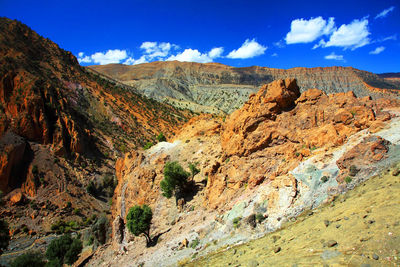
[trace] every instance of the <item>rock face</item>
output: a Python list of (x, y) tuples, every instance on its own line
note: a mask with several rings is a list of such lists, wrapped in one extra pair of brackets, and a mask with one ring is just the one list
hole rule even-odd
[(21, 185), (24, 180), (23, 178), (24, 174), (23, 171), (25, 162), (27, 155), (26, 149), (28, 145), (24, 139), (17, 135), (12, 132), (8, 132), (0, 138), (0, 189), (3, 193), (7, 193), (11, 190)]
[[(0, 188), (5, 194), (18, 189), (23, 198), (28, 196), (32, 204), (8, 209), (7, 204), (0, 207), (0, 216), (5, 218), (12, 227), (16, 229), (22, 224), (28, 225), (39, 233), (50, 231), (51, 224), (58, 220), (70, 220), (74, 209), (80, 209), (86, 218), (101, 213), (107, 208), (107, 196), (101, 200), (87, 193), (86, 187), (93, 182), (98, 188), (106, 177), (113, 178), (115, 160), (126, 151), (140, 147), (149, 141), (154, 141), (156, 136), (161, 132), (168, 138), (186, 121), (194, 115), (187, 110), (178, 110), (172, 106), (154, 101), (138, 94), (135, 89), (108, 78), (102, 78), (98, 74), (80, 66), (76, 58), (69, 52), (62, 49), (50, 40), (42, 37), (22, 23), (5, 18), (0, 18), (0, 184)], [(68, 201), (73, 205), (70, 209), (63, 209)], [(103, 190), (103, 197), (111, 193)], [(32, 213), (35, 216), (24, 216)]]
[[(305, 68), (295, 68), (287, 70), (253, 66), (249, 67), (237, 68), (215, 63), (199, 63), (171, 61), (167, 62), (155, 62), (130, 66), (118, 64), (113, 64), (88, 67), (134, 87), (140, 92), (152, 98), (169, 102), (179, 107), (188, 107), (195, 111), (205, 111), (213, 113), (223, 112), (230, 113), (239, 108), (246, 102), (250, 94), (256, 93), (261, 85), (266, 84), (278, 79), (296, 78), (301, 92), (314, 88), (318, 88), (328, 94), (352, 91), (359, 97), (370, 95), (376, 97), (384, 96), (390, 94), (387, 89), (400, 89), (399, 83), (378, 76), (374, 74), (349, 67)], [(397, 94), (396, 90), (392, 93)]]
[(227, 155), (247, 155), (268, 146), (275, 138), (276, 125), (269, 126), (265, 126), (265, 122), (271, 122), (275, 121), (277, 115), (283, 111), (294, 107), (296, 99), (301, 95), (295, 79), (287, 79), (285, 80), (278, 80), (266, 85), (262, 86), (259, 92), (255, 95), (251, 95), (248, 102), (240, 109), (231, 114), (228, 119), (224, 130), (221, 135), (222, 146)]

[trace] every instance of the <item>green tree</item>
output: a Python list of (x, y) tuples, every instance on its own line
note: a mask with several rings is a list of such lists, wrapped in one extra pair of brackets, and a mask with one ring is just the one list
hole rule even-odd
[(9, 244), (10, 238), (9, 234), (9, 230), (8, 225), (6, 221), (0, 220), (0, 255), (2, 254), (4, 250), (6, 250)]
[(19, 256), (9, 265), (12, 267), (41, 267), (45, 266), (46, 263), (45, 262), (42, 255), (39, 253), (28, 252), (28, 253)]
[(188, 172), (186, 172), (178, 162), (174, 161), (175, 162), (168, 162), (165, 164), (164, 171), (164, 178), (161, 182), (160, 186), (164, 196), (168, 198), (172, 197), (172, 196), (175, 191), (175, 196), (179, 195), (179, 192), (177, 195), (177, 191), (182, 191), (184, 187), (187, 183), (187, 180), (190, 175)]
[(65, 263), (70, 265), (74, 263), (78, 258), (79, 253), (82, 251), (82, 243), (80, 239), (74, 238), (67, 234), (59, 238), (52, 241), (47, 249), (46, 253), (46, 257), (51, 261), (58, 261), (61, 265)]
[(130, 232), (136, 236), (139, 236), (140, 234), (144, 234), (148, 245), (151, 241), (150, 232), (150, 228), (152, 217), (152, 212), (150, 207), (146, 205), (141, 206), (135, 205), (134, 207), (130, 208), (129, 212), (126, 219), (127, 219), (127, 226)]

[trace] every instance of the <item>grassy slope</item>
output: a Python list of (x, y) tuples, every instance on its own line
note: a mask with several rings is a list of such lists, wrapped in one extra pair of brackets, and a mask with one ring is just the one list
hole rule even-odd
[[(233, 248), (223, 250), (201, 258), (193, 262), (181, 261), (180, 265), (197, 266), (258, 266), (308, 266), (321, 266), (325, 264), (332, 266), (359, 266), (363, 264), (370, 264), (370, 266), (399, 266), (400, 262), (400, 176), (393, 176), (391, 170), (377, 177), (372, 178), (346, 194), (338, 197), (332, 202), (311, 212), (307, 212), (295, 221), (287, 223), (281, 230), (267, 235), (261, 238)], [(338, 244), (332, 247), (327, 247), (326, 242), (334, 239)], [(329, 225), (325, 226), (324, 220), (329, 220)], [(282, 249), (278, 252), (273, 251), (278, 247)], [(379, 259), (373, 259), (374, 254), (379, 257)]]

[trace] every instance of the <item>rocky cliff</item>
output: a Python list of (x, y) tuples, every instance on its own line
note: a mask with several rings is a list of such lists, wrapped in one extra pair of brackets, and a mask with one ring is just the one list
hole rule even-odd
[(136, 88), (145, 95), (158, 100), (170, 102), (179, 107), (188, 107), (196, 111), (204, 111), (214, 113), (222, 112), (229, 113), (241, 107), (251, 93), (255, 93), (261, 85), (271, 82), (277, 79), (296, 78), (301, 92), (314, 88), (318, 88), (328, 94), (352, 91), (359, 97), (371, 95), (374, 99), (389, 91), (379, 89), (400, 89), (399, 85), (390, 80), (386, 80), (372, 73), (355, 69), (350, 67), (302, 68), (296, 68), (285, 70), (254, 66), (250, 67), (237, 68), (215, 63), (175, 62), (155, 62), (131, 66), (116, 64), (97, 66), (90, 66), (89, 68), (98, 71)]
[[(1, 218), (7, 218), (13, 231), (25, 224), (35, 231), (50, 231), (50, 225), (60, 218), (74, 217), (73, 210), (82, 210), (82, 217), (107, 211), (107, 193), (94, 196), (87, 193), (86, 187), (92, 183), (98, 190), (106, 177), (110, 176), (112, 181), (115, 159), (129, 150), (141, 147), (147, 142), (155, 140), (155, 136), (162, 132), (169, 139), (177, 129), (192, 116), (191, 112), (178, 110), (166, 104), (162, 104), (138, 94), (133, 88), (102, 77), (80, 66), (75, 57), (48, 39), (42, 37), (20, 22), (0, 17), (0, 189), (5, 196), (6, 205), (0, 209)], [(76, 213), (75, 220), (80, 218)], [(68, 202), (70, 207), (65, 209)]]
[[(89, 266), (95, 266), (101, 263), (123, 265), (137, 264), (170, 266), (185, 258), (186, 262), (198, 255), (204, 255), (216, 249), (252, 239), (277, 229), (286, 221), (293, 220), (304, 210), (312, 209), (332, 200), (394, 163), (400, 162), (400, 146), (399, 126), (400, 104), (398, 100), (383, 99), (373, 100), (369, 97), (358, 98), (351, 92), (328, 95), (321, 90), (311, 89), (301, 93), (295, 79), (284, 79), (262, 86), (241, 108), (225, 118), (208, 115), (191, 119), (182, 129), (172, 143), (162, 142), (146, 151), (132, 151), (117, 161), (116, 170), (119, 182), (113, 199), (114, 237), (113, 246), (97, 252)], [(187, 170), (189, 163), (195, 163), (201, 171), (193, 179), (192, 191), (179, 200), (165, 198), (160, 192), (160, 183), (163, 178), (163, 167), (167, 161), (178, 161)], [(144, 238), (130, 236), (124, 226), (125, 217), (130, 207), (137, 204), (149, 204), (154, 214), (151, 232), (162, 239), (153, 247), (145, 248)]]

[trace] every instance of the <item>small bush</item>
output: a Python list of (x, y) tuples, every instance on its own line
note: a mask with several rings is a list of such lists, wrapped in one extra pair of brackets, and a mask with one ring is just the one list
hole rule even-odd
[(190, 247), (194, 249), (198, 246), (200, 242), (199, 238), (194, 239), (190, 244)]
[(95, 196), (97, 192), (96, 186), (95, 185), (93, 181), (90, 181), (87, 187), (86, 186), (86, 190), (90, 195)]
[(162, 132), (160, 133), (159, 134), (156, 138), (158, 141), (159, 142), (163, 142), (167, 141), (165, 137)]
[(350, 183), (352, 180), (353, 179), (349, 176), (348, 175), (345, 179), (346, 184), (347, 183)]
[(153, 142), (147, 142), (144, 146), (143, 148), (146, 150), (150, 148), (154, 145)]
[(6, 221), (0, 220), (0, 256), (4, 250), (6, 250), (9, 244), (10, 238), (9, 234), (9, 230), (8, 225)]
[(349, 171), (349, 175), (353, 177), (357, 175), (356, 174), (360, 171), (359, 170), (355, 165), (351, 165)]
[(41, 267), (45, 266), (46, 263), (45, 262), (42, 255), (39, 253), (28, 252), (28, 253), (18, 256), (15, 260), (11, 262), (10, 266), (13, 267)]
[(328, 177), (326, 176), (322, 176), (320, 180), (322, 180), (320, 181), (324, 183), (328, 181)]
[(69, 235), (65, 235), (61, 237), (52, 241), (47, 249), (46, 253), (46, 257), (50, 260), (58, 261), (62, 264), (66, 263), (72, 265), (78, 258), (78, 256), (82, 250), (82, 243), (80, 239), (73, 238)]
[(237, 217), (235, 218), (234, 218), (232, 222), (233, 222), (233, 225), (235, 229), (239, 227), (240, 227), (240, 222), (242, 218), (243, 217)]
[(265, 220), (265, 219), (262, 213), (257, 213), (256, 215), (256, 219), (258, 223), (260, 223)]

